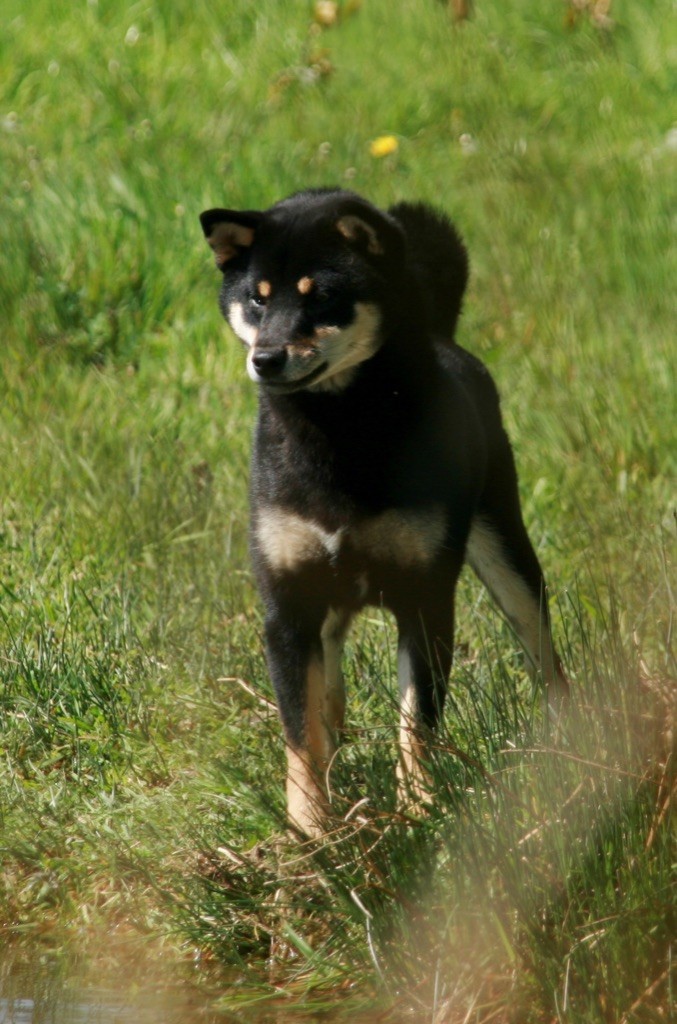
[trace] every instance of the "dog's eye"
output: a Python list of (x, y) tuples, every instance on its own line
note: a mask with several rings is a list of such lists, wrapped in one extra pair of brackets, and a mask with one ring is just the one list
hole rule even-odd
[(250, 297), (250, 305), (254, 308), (259, 310), (264, 308), (267, 303), (267, 299), (259, 294), (255, 294)]

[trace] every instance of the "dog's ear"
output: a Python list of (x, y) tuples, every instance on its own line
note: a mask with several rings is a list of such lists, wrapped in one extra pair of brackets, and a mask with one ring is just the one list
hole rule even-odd
[(403, 231), (394, 219), (370, 204), (352, 200), (342, 206), (334, 226), (348, 242), (368, 255), (377, 258), (385, 256), (396, 259), (403, 256), (405, 241)]
[(254, 211), (237, 211), (221, 209), (214, 209), (203, 212), (199, 217), (206, 239), (214, 252), (216, 264), (220, 270), (225, 271), (229, 261), (253, 244), (256, 230), (262, 214)]

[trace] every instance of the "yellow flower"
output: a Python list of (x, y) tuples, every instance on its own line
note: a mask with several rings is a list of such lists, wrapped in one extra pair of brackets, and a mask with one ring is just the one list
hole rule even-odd
[(333, 25), (337, 22), (339, 13), (338, 4), (335, 0), (316, 0), (314, 11), (314, 18), (317, 23), (325, 27), (329, 27)]
[(397, 151), (399, 144), (397, 138), (392, 135), (384, 135), (373, 140), (370, 145), (370, 154), (376, 158), (381, 158), (389, 155)]

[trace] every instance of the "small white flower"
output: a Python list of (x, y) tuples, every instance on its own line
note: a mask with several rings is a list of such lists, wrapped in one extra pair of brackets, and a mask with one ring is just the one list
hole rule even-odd
[(124, 41), (126, 45), (132, 47), (136, 45), (141, 35), (140, 31), (136, 25), (131, 25), (127, 30)]
[(299, 67), (297, 71), (297, 76), (300, 83), (307, 86), (314, 85), (320, 77), (319, 72), (316, 66), (310, 66), (306, 67)]
[(463, 133), (459, 138), (459, 142), (462, 152), (467, 155), (477, 152), (478, 146), (477, 142), (470, 133)]
[(47, 71), (50, 76), (55, 77), (59, 75), (60, 71), (60, 64), (56, 61), (51, 61), (47, 67)]
[(666, 134), (664, 142), (664, 148), (669, 152), (677, 152), (677, 124), (676, 126), (671, 127)]

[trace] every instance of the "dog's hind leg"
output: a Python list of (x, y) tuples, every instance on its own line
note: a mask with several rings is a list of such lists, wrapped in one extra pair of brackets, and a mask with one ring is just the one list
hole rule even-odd
[(323, 622), (314, 614), (305, 618), (296, 608), (294, 614), (285, 614), (277, 609), (269, 612), (266, 622), (266, 633), (268, 660), (286, 739), (287, 767), (287, 806), (290, 822), (308, 836), (321, 836), (328, 808), (326, 777), (336, 746), (337, 735), (343, 726), (344, 699), (340, 662), (340, 653), (348, 617), (330, 613)]
[(541, 675), (547, 691), (549, 705), (553, 711), (558, 711), (562, 701), (568, 692), (568, 684), (552, 639), (545, 583), (539, 563), (523, 524), (518, 505), (507, 502), (499, 514), (484, 512), (473, 520), (467, 546), (467, 561), (484, 584), (515, 631), (525, 652), (532, 672)]
[(558, 714), (568, 693), (568, 683), (553, 643), (545, 582), (539, 562), (525, 528), (521, 512), (516, 469), (512, 449), (499, 418), (491, 428), (490, 454), (484, 491), (480, 499), (479, 510), (472, 522), (467, 544), (466, 557), (472, 568), (486, 587), (514, 629), (525, 652), (532, 673), (542, 677), (551, 713)]

